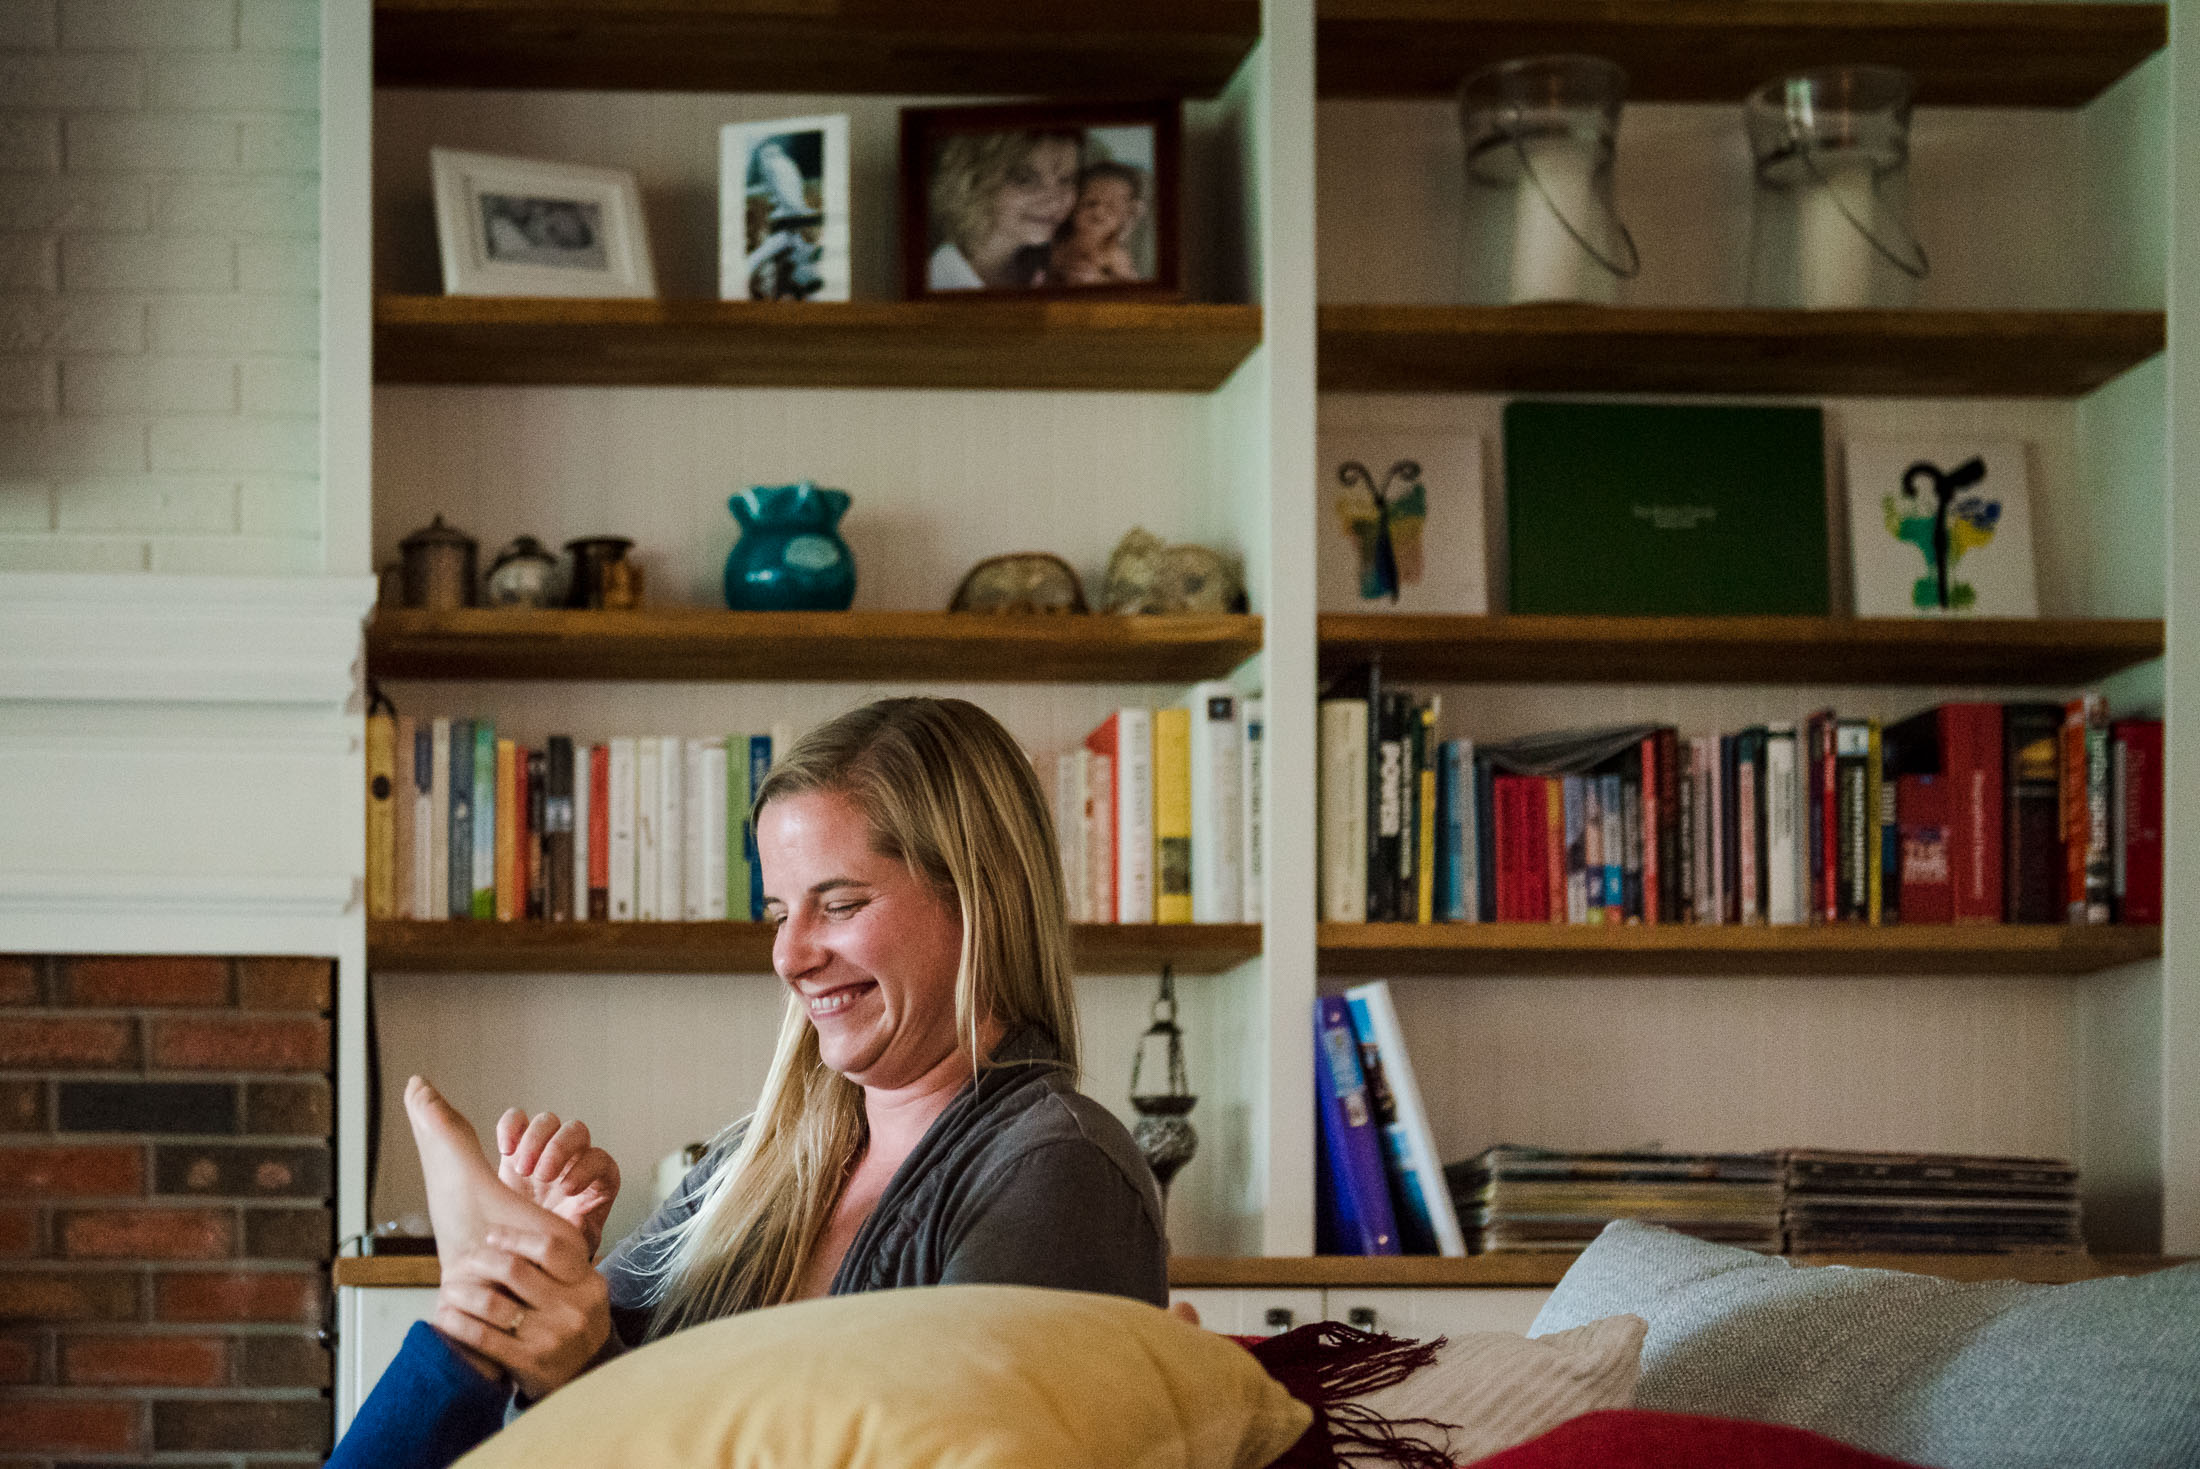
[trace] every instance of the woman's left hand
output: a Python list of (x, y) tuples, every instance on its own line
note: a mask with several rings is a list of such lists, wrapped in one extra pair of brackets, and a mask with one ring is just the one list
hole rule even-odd
[(607, 1283), (594, 1269), (577, 1233), (552, 1226), (539, 1231), (500, 1227), (489, 1232), (484, 1243), (452, 1263), (443, 1275), (433, 1324), (446, 1335), (503, 1368), (528, 1398), (539, 1399), (578, 1376), (596, 1357), (611, 1334)]

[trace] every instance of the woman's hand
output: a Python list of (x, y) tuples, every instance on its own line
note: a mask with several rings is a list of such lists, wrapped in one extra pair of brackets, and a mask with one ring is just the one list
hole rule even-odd
[(488, 1234), (484, 1244), (460, 1258), (444, 1271), (433, 1324), (449, 1338), (505, 1371), (529, 1399), (540, 1399), (579, 1375), (596, 1357), (611, 1333), (607, 1284), (592, 1266), (577, 1230), (551, 1229), (536, 1231), (499, 1227)]
[(621, 1187), (619, 1167), (609, 1153), (593, 1144), (586, 1124), (576, 1121), (563, 1123), (551, 1112), (531, 1116), (515, 1107), (502, 1114), (495, 1129), (499, 1155), (497, 1173), (504, 1185), (574, 1226), (583, 1236), (591, 1258), (600, 1246), (604, 1224)]

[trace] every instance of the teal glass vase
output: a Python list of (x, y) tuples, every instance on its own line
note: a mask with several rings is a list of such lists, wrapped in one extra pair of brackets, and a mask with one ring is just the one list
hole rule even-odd
[(728, 505), (742, 532), (728, 556), (724, 573), (724, 597), (730, 609), (742, 611), (845, 610), (852, 604), (856, 583), (855, 558), (836, 528), (852, 502), (846, 493), (805, 482), (790, 485), (753, 487), (731, 498)]

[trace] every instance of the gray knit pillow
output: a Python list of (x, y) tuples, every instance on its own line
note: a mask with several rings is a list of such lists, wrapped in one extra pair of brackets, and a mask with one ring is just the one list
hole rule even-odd
[(2200, 1465), (2200, 1265), (2058, 1286), (1959, 1283), (1893, 1271), (1806, 1266), (1628, 1221), (1613, 1222), (1568, 1271), (1530, 1330), (1534, 1336), (1624, 1312), (1649, 1322), (1636, 1407), (1792, 1424), (1889, 1456), (1951, 1469), (2128, 1469), (2140, 1465)]

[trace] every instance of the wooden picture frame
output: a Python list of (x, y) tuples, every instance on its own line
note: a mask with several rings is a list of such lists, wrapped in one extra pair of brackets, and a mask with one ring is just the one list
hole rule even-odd
[(1175, 101), (910, 108), (901, 113), (902, 249), (907, 298), (937, 300), (1012, 297), (1180, 299), (1180, 108)]

